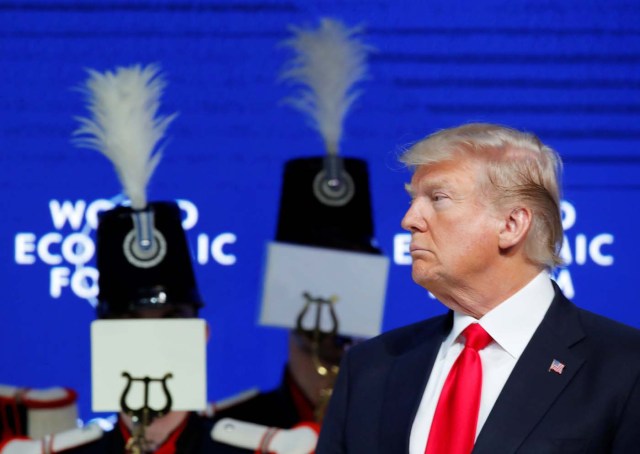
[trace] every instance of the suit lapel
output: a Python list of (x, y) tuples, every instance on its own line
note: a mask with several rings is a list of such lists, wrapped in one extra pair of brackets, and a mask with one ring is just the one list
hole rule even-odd
[[(511, 453), (516, 451), (583, 364), (584, 358), (569, 348), (584, 337), (578, 317), (577, 308), (562, 295), (556, 286), (556, 295), (546, 315), (514, 368), (476, 441), (473, 454), (494, 454), (498, 445), (501, 453)], [(548, 370), (554, 358), (565, 365), (561, 374)]]
[(382, 407), (382, 417), (379, 444), (381, 453), (392, 453), (408, 452), (410, 431), (432, 368), (442, 342), (451, 328), (452, 320), (452, 313), (446, 316), (440, 317), (436, 323), (423, 330), (413, 339), (413, 343), (405, 351), (399, 355), (393, 364), (386, 384)]

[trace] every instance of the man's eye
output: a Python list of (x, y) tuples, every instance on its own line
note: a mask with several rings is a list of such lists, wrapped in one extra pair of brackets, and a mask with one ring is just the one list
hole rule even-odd
[(446, 196), (442, 194), (435, 194), (432, 196), (432, 200), (435, 202), (440, 201), (446, 198)]

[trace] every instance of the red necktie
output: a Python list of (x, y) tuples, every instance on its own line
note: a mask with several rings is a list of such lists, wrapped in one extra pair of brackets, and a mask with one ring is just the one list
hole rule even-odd
[(470, 454), (474, 444), (480, 403), (482, 384), (482, 365), (478, 351), (486, 347), (493, 339), (479, 324), (475, 323), (468, 326), (462, 333), (466, 339), (464, 348), (454, 363), (444, 384), (435, 412), (426, 448), (424, 454)]

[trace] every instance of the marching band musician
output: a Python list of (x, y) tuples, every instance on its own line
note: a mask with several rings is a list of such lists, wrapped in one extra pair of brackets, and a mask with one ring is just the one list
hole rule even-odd
[[(290, 247), (296, 255), (280, 270), (277, 259), (268, 263), (267, 281), (279, 281), (300, 263), (306, 264), (311, 281), (314, 273), (324, 274), (320, 264), (326, 254), (335, 254), (339, 260), (346, 260), (343, 271), (348, 276), (351, 258), (373, 263), (376, 270), (383, 269), (372, 276), (363, 271), (362, 279), (371, 278), (373, 286), (378, 285), (382, 290), (379, 295), (383, 298), (386, 279), (387, 260), (373, 243), (373, 227), (366, 161), (354, 158), (343, 158), (345, 176), (353, 186), (353, 195), (343, 206), (332, 206), (324, 203), (314, 193), (313, 180), (318, 173), (323, 172), (323, 157), (291, 159), (286, 165), (276, 238), (276, 242), (270, 244), (270, 255), (282, 248), (285, 254)], [(288, 360), (283, 372), (281, 383), (276, 389), (255, 395), (247, 395), (245, 399), (223, 409), (214, 415), (216, 419), (229, 418), (282, 428), (291, 428), (303, 423), (319, 428), (342, 355), (359, 338), (342, 331), (357, 322), (353, 318), (362, 311), (376, 312), (378, 323), (373, 323), (372, 332), (378, 331), (383, 306), (339, 299), (335, 305), (336, 310), (345, 309), (336, 318), (337, 326), (320, 326), (319, 332), (315, 332), (313, 319), (318, 301), (309, 301), (309, 309), (303, 313), (305, 300), (298, 291), (299, 310), (280, 311), (284, 320), (265, 320), (264, 314), (280, 303), (277, 298), (263, 302), (263, 325), (290, 326), (288, 341)], [(290, 282), (290, 287), (304, 289), (305, 283)], [(349, 305), (363, 305), (354, 312), (349, 311)], [(356, 277), (351, 284), (339, 284), (356, 287), (360, 284)], [(316, 300), (319, 295), (307, 295), (308, 300)], [(311, 319), (309, 323), (298, 323), (304, 319)], [(299, 262), (298, 253), (302, 254), (303, 262)], [(340, 273), (339, 264), (334, 271)]]
[[(360, 41), (358, 28), (349, 28), (332, 19), (322, 19), (318, 28), (293, 28), (294, 35), (286, 44), (295, 51), (296, 57), (283, 74), (284, 78), (304, 86), (299, 96), (287, 101), (310, 116), (325, 145), (326, 155), (290, 159), (284, 166), (277, 230), (274, 242), (268, 245), (261, 319), (261, 324), (289, 328), (288, 357), (279, 387), (270, 391), (254, 394), (244, 394), (244, 398), (217, 411), (213, 436), (219, 443), (238, 448), (234, 452), (270, 452), (272, 445), (267, 432), (256, 446), (245, 442), (246, 435), (256, 424), (271, 427), (274, 432), (310, 428), (314, 430), (314, 447), (342, 355), (359, 338), (377, 334), (380, 330), (388, 263), (375, 243), (367, 164), (363, 159), (339, 157), (339, 144), (345, 115), (356, 96), (352, 88), (366, 73), (367, 46)], [(222, 431), (223, 425), (234, 430)]]
[[(186, 236), (181, 224), (181, 213), (176, 202), (147, 202), (146, 186), (160, 158), (159, 148), (162, 135), (175, 116), (157, 116), (157, 109), (165, 83), (156, 66), (123, 68), (103, 74), (91, 72), (86, 87), (93, 119), (80, 119), (82, 126), (76, 131), (79, 145), (96, 149), (105, 154), (113, 163), (132, 206), (120, 206), (101, 214), (97, 232), (97, 265), (99, 277), (98, 317), (105, 319), (139, 319), (196, 318), (203, 303), (197, 287)], [(126, 452), (190, 453), (211, 452), (210, 422), (192, 411), (171, 411), (148, 422), (142, 441), (133, 438), (135, 418), (124, 412), (120, 413), (116, 427), (91, 446), (79, 450), (89, 452), (121, 453)]]
[[(98, 319), (145, 319), (196, 318), (203, 304), (196, 283), (185, 233), (182, 227), (180, 210), (176, 202), (147, 202), (146, 186), (160, 158), (159, 148), (163, 134), (175, 116), (157, 116), (159, 103), (165, 83), (157, 67), (136, 65), (102, 73), (90, 70), (84, 89), (92, 117), (79, 119), (81, 126), (75, 133), (77, 145), (100, 150), (113, 164), (131, 206), (120, 206), (100, 214), (97, 232), (97, 266), (99, 273), (99, 290), (97, 313)], [(112, 431), (105, 432), (93, 425), (56, 434), (37, 441), (18, 441), (5, 447), (4, 453), (28, 453), (31, 448), (51, 452), (102, 454), (145, 453), (184, 454), (212, 452), (211, 420), (190, 411), (170, 411), (144, 419), (141, 432), (135, 414), (122, 410)]]

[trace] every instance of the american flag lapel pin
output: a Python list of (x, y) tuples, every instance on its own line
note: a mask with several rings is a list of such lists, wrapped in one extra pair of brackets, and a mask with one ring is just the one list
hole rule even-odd
[(556, 359), (553, 359), (553, 360), (548, 370), (548, 372), (552, 372), (552, 371), (558, 374), (558, 375), (562, 374), (563, 371), (566, 365)]

